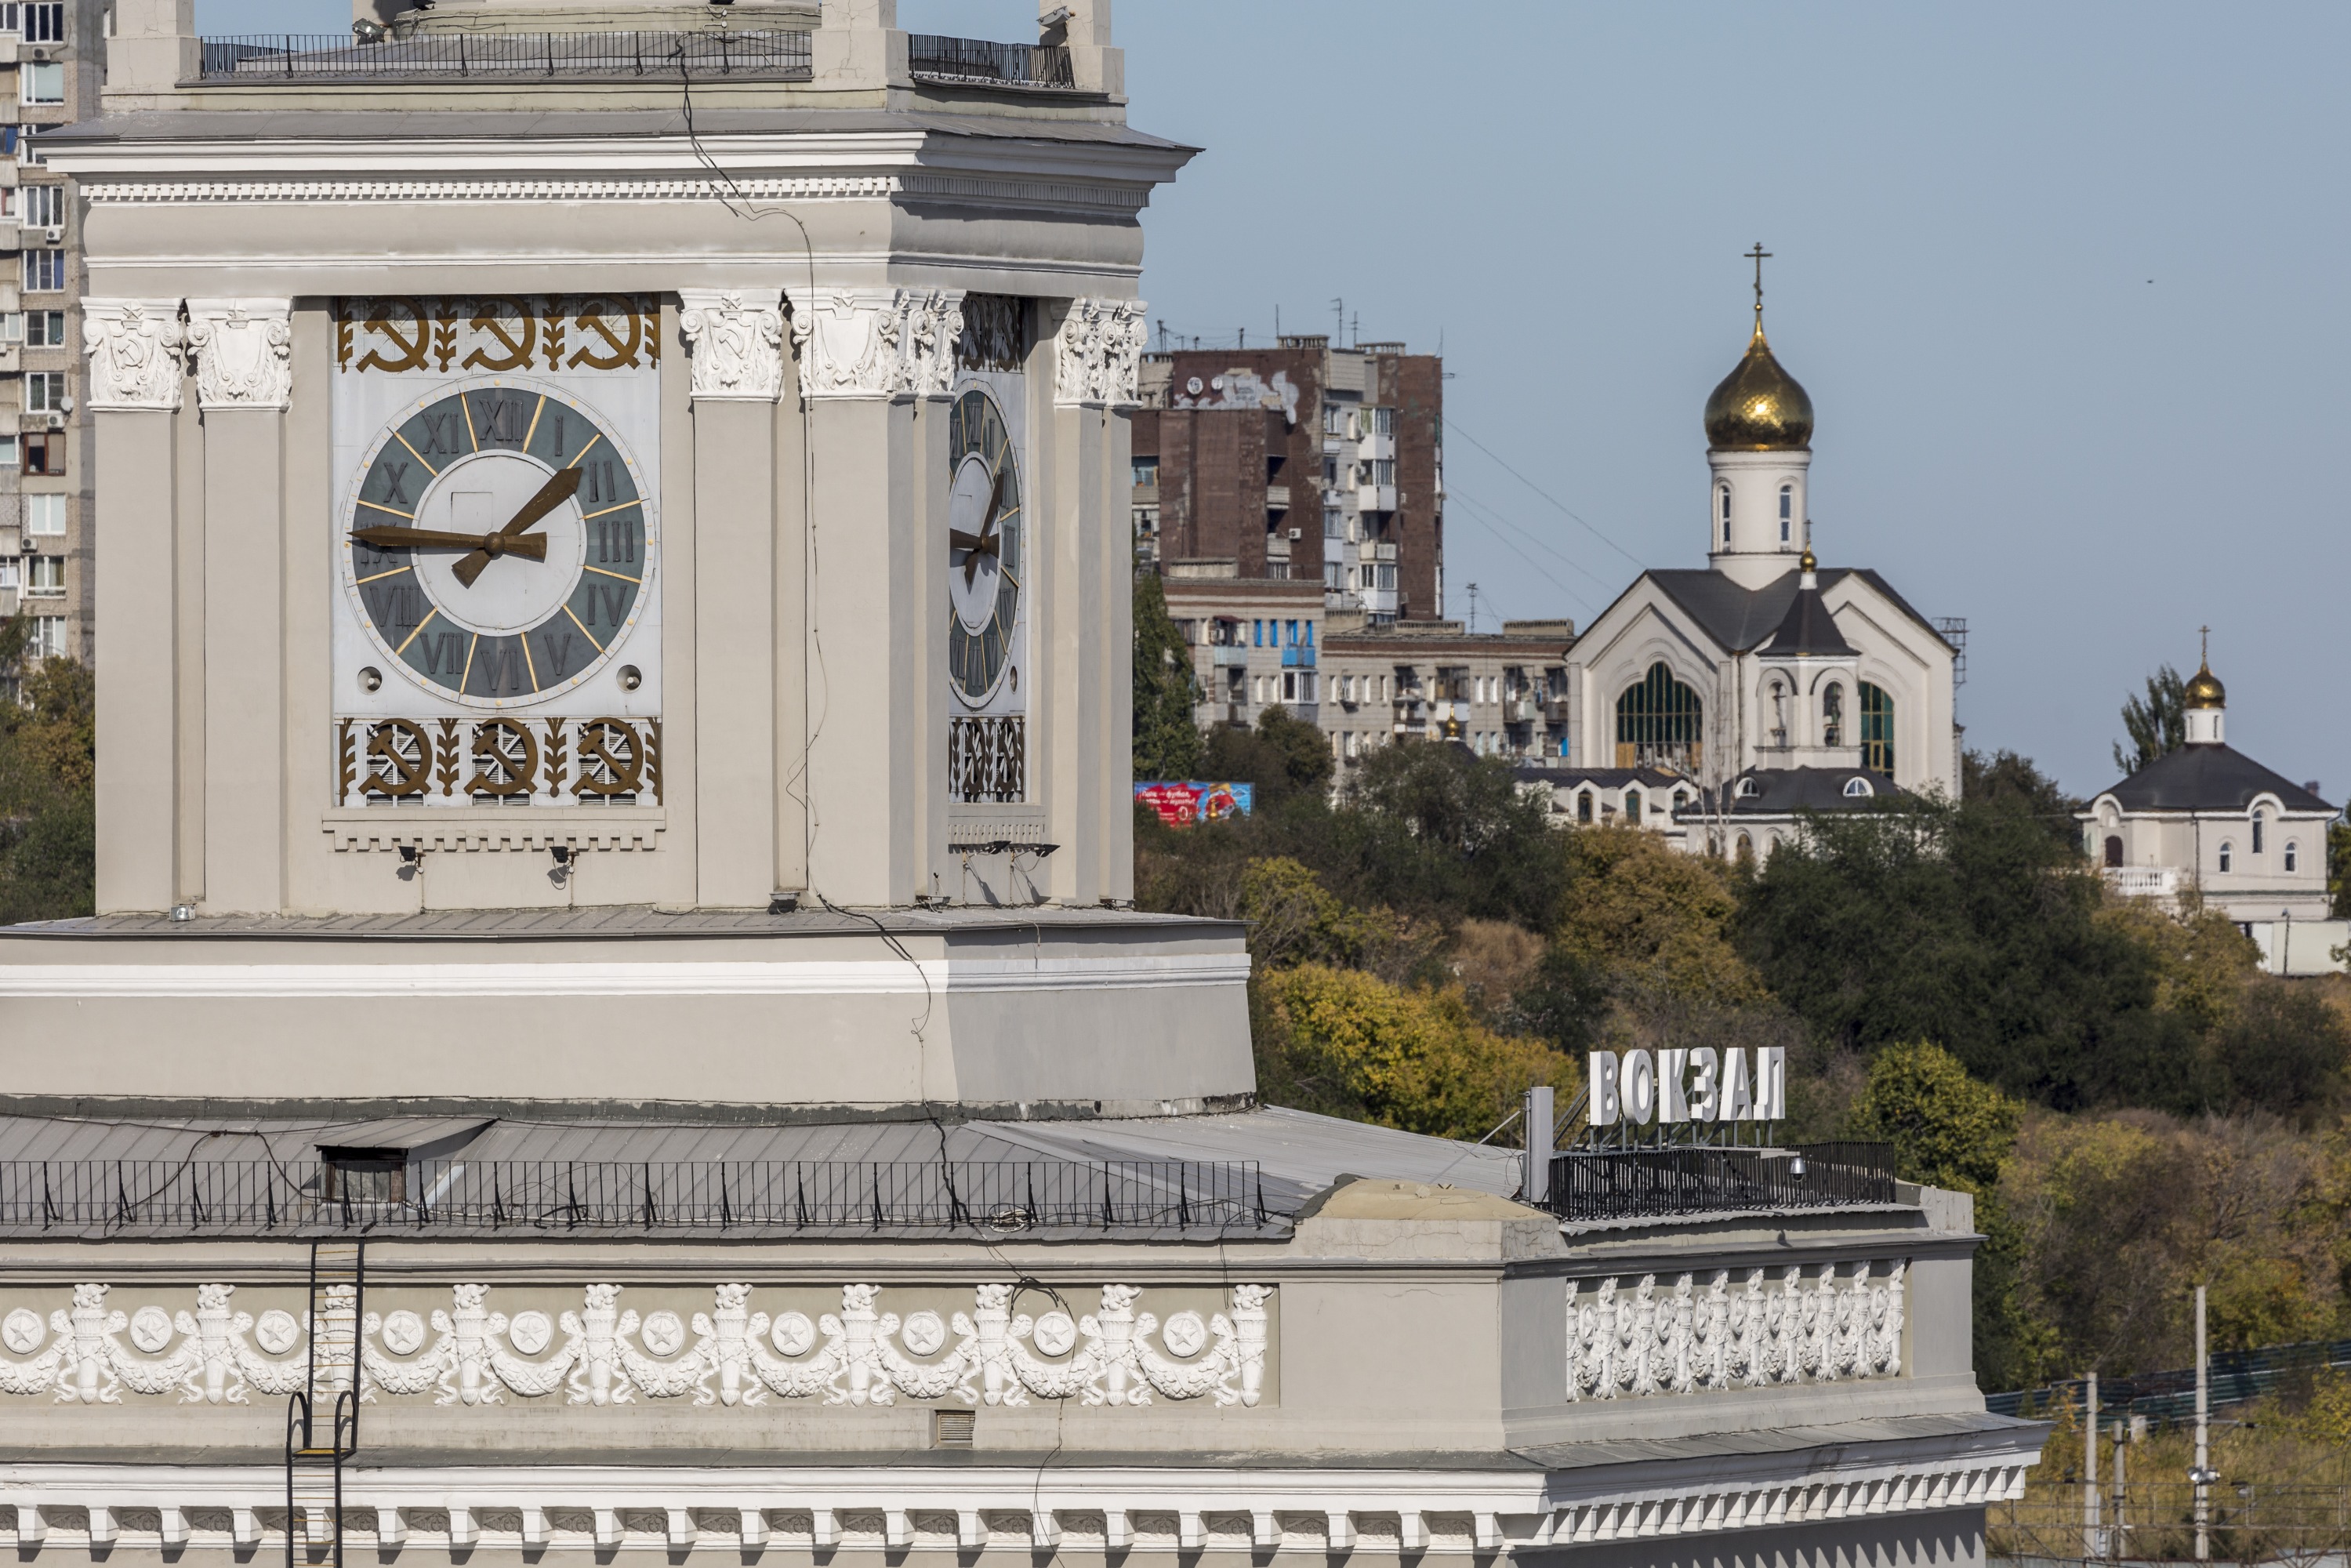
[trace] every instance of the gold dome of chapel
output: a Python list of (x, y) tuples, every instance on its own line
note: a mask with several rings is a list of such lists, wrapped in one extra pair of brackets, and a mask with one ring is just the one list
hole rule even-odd
[(2209, 669), (2209, 663), (2200, 664), (2198, 674), (2188, 680), (2184, 688), (2184, 707), (2188, 709), (2220, 709), (2225, 707), (2225, 689), (2222, 684)]
[(1709, 446), (1715, 449), (1782, 450), (1808, 448), (1814, 423), (1813, 405), (1803, 388), (1775, 360), (1764, 334), (1759, 307), (1752, 340), (1743, 359), (1714, 390), (1705, 408), (1705, 426)]

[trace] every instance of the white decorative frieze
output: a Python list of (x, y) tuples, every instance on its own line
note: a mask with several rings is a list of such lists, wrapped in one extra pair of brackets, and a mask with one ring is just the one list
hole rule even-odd
[(833, 288), (792, 292), (792, 332), (802, 395), (808, 399), (946, 396), (953, 388), (956, 346), (963, 329), (959, 291)]
[(1139, 402), (1137, 383), (1140, 358), (1145, 342), (1144, 301), (1081, 298), (1072, 300), (1056, 340), (1057, 405), (1132, 407)]
[(1684, 1394), (1703, 1390), (1892, 1376), (1901, 1375), (1906, 1260), (1876, 1264), (1822, 1265), (1808, 1277), (1802, 1266), (1746, 1270), (1739, 1280), (1727, 1269), (1704, 1276), (1620, 1276), (1568, 1283), (1566, 1301), (1567, 1389), (1570, 1401)]
[(282, 410), (290, 402), (290, 302), (284, 299), (190, 299), (187, 339), (196, 367), (200, 406), (206, 410)]
[[(1075, 1314), (1058, 1303), (1037, 1316), (1017, 1311), (1011, 1283), (978, 1285), (970, 1310), (884, 1312), (878, 1285), (842, 1286), (839, 1312), (753, 1311), (748, 1283), (717, 1285), (709, 1312), (625, 1306), (620, 1285), (587, 1285), (578, 1309), (499, 1311), (486, 1284), (461, 1283), (445, 1307), (368, 1312), (359, 1330), (365, 1400), (430, 1395), (439, 1406), (484, 1406), (522, 1397), (596, 1407), (687, 1397), (700, 1406), (758, 1406), (773, 1396), (841, 1406), (888, 1406), (903, 1399), (1015, 1406), (1039, 1400), (1134, 1407), (1164, 1398), (1254, 1407), (1264, 1399), (1270, 1286), (1232, 1286), (1225, 1312), (1180, 1307), (1165, 1317), (1139, 1309), (1140, 1287), (1102, 1286), (1097, 1311)], [(42, 1313), (22, 1305), (0, 1316), (0, 1393), (94, 1405), (120, 1404), (123, 1392), (218, 1405), (299, 1391), (307, 1375), (307, 1323), (281, 1309), (254, 1315), (232, 1310), (233, 1285), (199, 1285), (193, 1313), (149, 1304), (130, 1314), (106, 1308), (106, 1284), (76, 1285), (73, 1306)]]
[(778, 295), (760, 294), (747, 303), (740, 291), (680, 290), (680, 327), (691, 352), (692, 396), (697, 400), (774, 401), (780, 395), (784, 365), (784, 327)]
[(176, 411), (182, 405), (186, 334), (179, 299), (86, 298), (82, 304), (84, 346), (90, 361), (89, 404), (96, 410)]

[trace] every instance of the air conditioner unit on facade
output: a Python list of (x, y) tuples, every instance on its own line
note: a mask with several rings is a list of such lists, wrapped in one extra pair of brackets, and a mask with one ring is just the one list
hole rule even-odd
[(1288, 529), (1287, 537), (1292, 540), (1300, 540), (1302, 537), (1302, 528), (1294, 527)]
[(46, 428), (52, 430), (64, 430), (66, 423), (66, 416), (62, 412), (52, 412), (47, 413), (45, 419)]
[(61, 243), (64, 232), (62, 225), (52, 225), (46, 228), (43, 232), (47, 242), (54, 245)]

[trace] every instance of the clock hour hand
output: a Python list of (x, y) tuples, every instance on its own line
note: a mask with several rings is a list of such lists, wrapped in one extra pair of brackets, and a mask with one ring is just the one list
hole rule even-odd
[(999, 468), (996, 475), (989, 502), (984, 514), (980, 530), (977, 535), (950, 529), (950, 546), (967, 550), (964, 566), (967, 591), (975, 583), (978, 559), (983, 554), (996, 558), (1001, 567), (1001, 537), (996, 530), (998, 510), (1001, 503), (1005, 480), (1003, 469)]
[[(530, 553), (533, 559), (544, 559), (544, 543), (536, 552), (524, 552), (516, 548), (528, 531), (578, 491), (583, 476), (577, 467), (558, 470), (490, 540), (505, 540), (504, 553)], [(461, 559), (452, 570), (460, 584), (469, 587), (500, 550), (486, 540), (484, 547)]]
[(408, 548), (461, 549), (486, 553), (514, 554), (544, 560), (547, 542), (543, 535), (509, 538), (500, 535), (477, 535), (389, 526), (352, 530), (351, 538), (380, 549)]

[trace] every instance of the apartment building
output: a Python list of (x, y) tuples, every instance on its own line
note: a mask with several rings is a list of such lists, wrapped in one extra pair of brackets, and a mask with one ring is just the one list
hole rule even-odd
[(1296, 334), (1261, 350), (1174, 350), (1147, 354), (1141, 371), (1143, 406), (1133, 418), (1134, 522), (1138, 564), (1174, 580), (1295, 582), (1319, 586), (1326, 610), (1375, 625), (1436, 621), (1443, 615), (1442, 360), (1390, 341), (1334, 348), (1326, 337)]
[(1454, 739), (1482, 755), (1533, 761), (1563, 756), (1567, 735), (1567, 653), (1574, 640), (1573, 623), (1568, 620), (1504, 621), (1500, 633), (1470, 633), (1458, 622), (1328, 628), (1322, 635), (1318, 669), (1322, 699), (1318, 721), (1331, 739), (1342, 779), (1371, 748), (1405, 739)]
[(1162, 581), (1169, 612), (1191, 647), (1201, 698), (1195, 719), (1204, 727), (1216, 724), (1253, 725), (1267, 707), (1279, 704), (1297, 718), (1322, 723), (1322, 683), (1319, 666), (1325, 617), (1324, 592), (1311, 581), (1168, 577)]
[(79, 212), (71, 184), (48, 169), (39, 149), (45, 130), (96, 114), (103, 68), (104, 7), (95, 0), (20, 0), (0, 4), (0, 46), (6, 49), (14, 120), (0, 126), (0, 251), (16, 253), (0, 257), (0, 617), (26, 616), (28, 655), (92, 657), (94, 593), (89, 455), (89, 418), (81, 395)]

